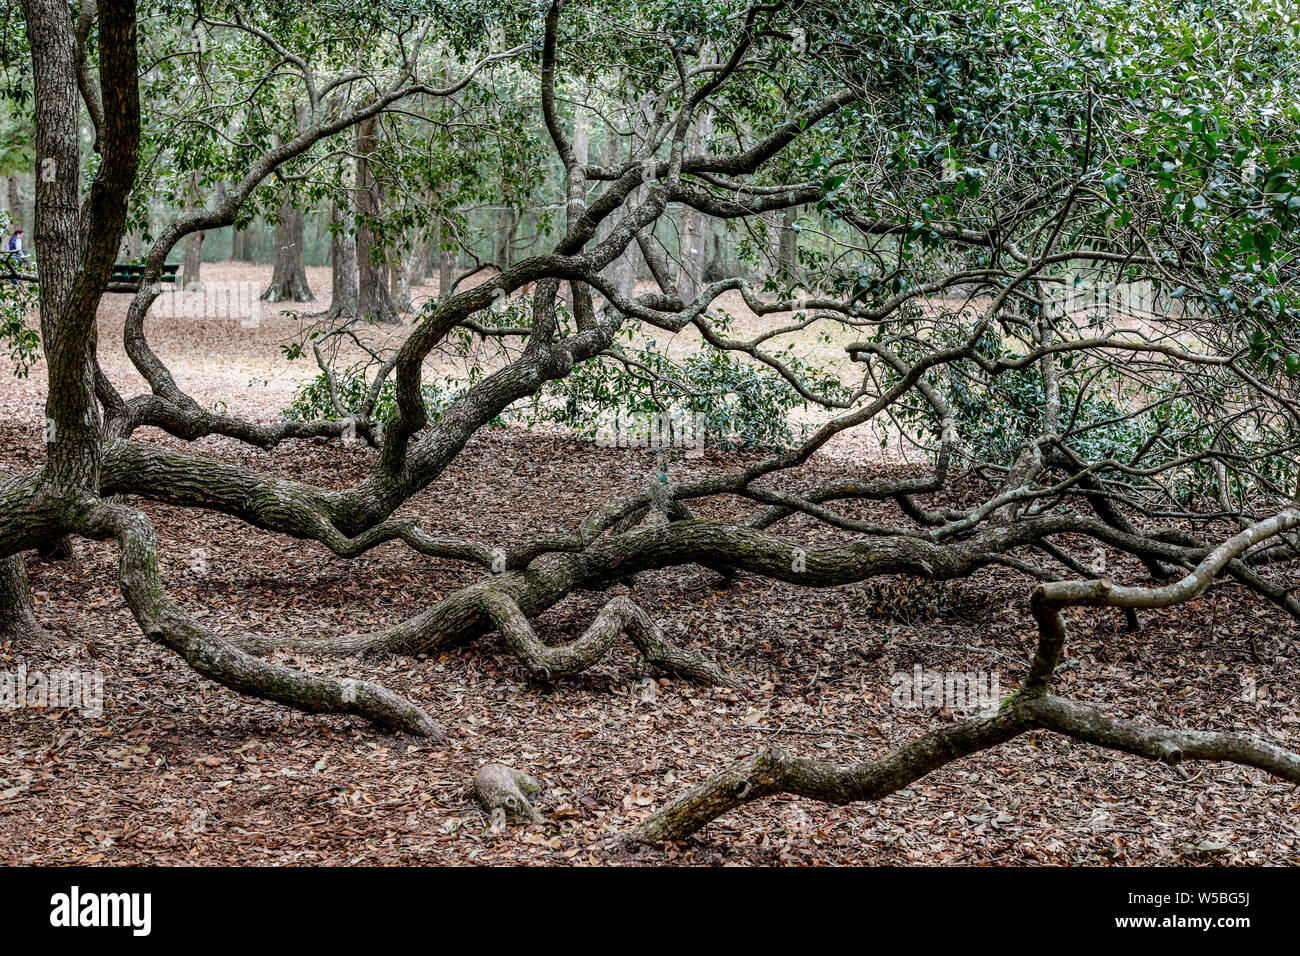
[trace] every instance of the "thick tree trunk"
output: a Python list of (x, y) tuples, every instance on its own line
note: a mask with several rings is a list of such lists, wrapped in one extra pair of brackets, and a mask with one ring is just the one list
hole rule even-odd
[(26, 562), (24, 554), (17, 554), (0, 559), (0, 638), (12, 638), (23, 641), (44, 638), (46, 634), (36, 619), (26, 571)]
[(267, 289), (261, 296), (262, 300), (270, 302), (290, 301), (295, 302), (307, 302), (314, 301), (305, 273), (304, 244), (304, 216), (302, 210), (295, 208), (287, 199), (280, 207), (280, 221), (275, 228), (276, 249), (272, 279)]
[(67, 5), (60, 0), (26, 0), (24, 6), (33, 63), (36, 177), (33, 235), (39, 274), (41, 338), (48, 371), (45, 438), (46, 461), (39, 481), (60, 504), (60, 520), (69, 521), (76, 496), (98, 493), (100, 453), (100, 410), (94, 394), (91, 355), (97, 306), (121, 245), (127, 213), (127, 199), (135, 178), (139, 139), (138, 69), (134, 7), (125, 0), (104, 0), (99, 9), (102, 160), (92, 183), (83, 191), (80, 180), (81, 131), (79, 125), (77, 74), (77, 42)]

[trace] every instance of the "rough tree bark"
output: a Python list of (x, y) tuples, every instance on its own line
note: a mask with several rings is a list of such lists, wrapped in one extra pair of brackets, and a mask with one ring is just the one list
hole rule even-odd
[(24, 554), (16, 554), (0, 559), (0, 639), (7, 638), (13, 639), (17, 648), (33, 640), (42, 640), (47, 636), (36, 617), (26, 570), (26, 560)]
[[(577, 107), (574, 112), (572, 143), (573, 168), (568, 174), (572, 180), (566, 184), (567, 202), (566, 215), (570, 225), (585, 211), (587, 198), (587, 182), (581, 171), (589, 163), (590, 143), (589, 122), (585, 110)], [(590, 300), (590, 290), (571, 282), (567, 284), (567, 295), (569, 308), (576, 315)]]
[[(96, 312), (122, 240), (130, 194), (139, 164), (140, 122), (135, 0), (100, 0), (98, 7), (99, 90), (92, 115), (102, 149), (97, 171), (83, 198), (79, 179), (80, 153), (78, 62), (84, 51), (64, 0), (24, 0), (35, 91), (37, 183), (34, 233), (39, 271), (41, 338), (48, 369), (45, 436), (46, 460), (40, 471), (5, 481), (0, 498), (0, 547), (4, 548), (5, 605), (11, 617), (21, 614), (22, 591), (17, 560), (25, 549), (69, 533), (99, 540), (116, 540), (120, 551), (118, 583), (144, 635), (180, 654), (197, 671), (238, 692), (276, 700), (309, 712), (355, 714), (386, 728), (435, 737), (438, 728), (418, 707), (382, 687), (364, 682), (317, 677), (254, 658), (195, 622), (169, 600), (161, 582), (154, 529), (144, 514), (101, 495), (103, 450), (98, 397), (115, 410), (123, 404), (105, 381), (93, 357)], [(156, 277), (166, 252), (155, 249), (138, 297), (156, 295), (148, 269)]]

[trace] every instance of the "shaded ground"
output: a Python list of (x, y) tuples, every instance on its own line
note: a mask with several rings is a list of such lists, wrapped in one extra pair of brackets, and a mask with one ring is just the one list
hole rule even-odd
[[(374, 732), (355, 719), (306, 716), (241, 698), (206, 681), (138, 633), (115, 586), (113, 548), (80, 541), (76, 565), (32, 560), (31, 573), (40, 619), (66, 643), (55, 651), (0, 646), (0, 671), (70, 668), (103, 672), (107, 700), (98, 719), (69, 710), (0, 710), (0, 863), (667, 863), (1300, 863), (1300, 793), (1258, 771), (1198, 764), (1187, 779), (1171, 768), (1045, 736), (1028, 737), (948, 767), (880, 803), (834, 808), (786, 798), (751, 806), (715, 823), (692, 842), (664, 850), (608, 852), (595, 845), (730, 760), (768, 744), (842, 763), (875, 756), (953, 717), (942, 709), (891, 705), (892, 675), (914, 669), (992, 671), (1010, 691), (1034, 642), (1026, 579), (998, 569), (951, 587), (918, 590), (894, 579), (813, 592), (742, 575), (725, 591), (690, 568), (641, 576), (634, 596), (675, 638), (702, 648), (743, 681), (745, 692), (705, 689), (655, 673), (624, 645), (582, 677), (546, 686), (529, 680), (494, 635), (437, 657), (298, 662), (313, 671), (375, 679), (418, 701), (449, 731), (450, 745), (432, 748)], [(1254, 733), (1292, 749), (1300, 747), (1295, 624), (1230, 587), (1219, 587), (1191, 605), (1145, 616), (1141, 634), (1125, 633), (1122, 615), (1074, 614), (1074, 648), (1060, 690), (1133, 718)], [(337, 559), (320, 546), (249, 530), (234, 519), (145, 504), (159, 529), (165, 579), (179, 601), (218, 630), (313, 635), (390, 625), (474, 578), (474, 572), (388, 545), (352, 562)], [(447, 473), (406, 508), (428, 529), (501, 542), (570, 525), (649, 466), (648, 455), (508, 429), (481, 435)], [(263, 453), (223, 440), (205, 440), (192, 450), (334, 487), (360, 478), (374, 452), (314, 442)], [(469, 792), (473, 771), (496, 760), (540, 776), (552, 789), (539, 806), (556, 824), (491, 831)], [(39, 463), (43, 368), (26, 383), (0, 378), (0, 469), (29, 468)], [(214, 351), (274, 367), (274, 328), (241, 345), (212, 338), (192, 346), (178, 323), (151, 326), (166, 358)], [(243, 368), (223, 378), (193, 359), (186, 367), (231, 406), (278, 409), (285, 386), (248, 390)], [(544, 640), (571, 640), (610, 595), (579, 594), (536, 622)], [(684, 467), (711, 471), (736, 462), (712, 455)], [(887, 466), (849, 459), (833, 465), (867, 474)], [(1136, 565), (1114, 563), (1116, 578), (1143, 580)], [(813, 540), (825, 533), (791, 522), (789, 532)]]

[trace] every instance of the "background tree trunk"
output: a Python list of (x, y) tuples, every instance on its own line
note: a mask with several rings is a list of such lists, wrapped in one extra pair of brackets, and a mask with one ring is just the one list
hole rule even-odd
[[(628, 299), (634, 294), (636, 277), (636, 263), (634, 257), (635, 244), (631, 244), (604, 270), (603, 275), (611, 281), (620, 295)], [(598, 228), (598, 241), (605, 241), (618, 225), (627, 209), (634, 207), (638, 199), (643, 193), (643, 187), (638, 187), (625, 202), (623, 210), (604, 219)], [(628, 144), (628, 157), (633, 156), (640, 140), (634, 134)], [(610, 161), (614, 161), (614, 156), (610, 156)]]
[[(678, 291), (683, 300), (687, 302), (693, 301), (703, 290), (708, 244), (708, 220), (704, 213), (687, 206), (684, 210), (680, 236)], [(712, 113), (704, 109), (695, 120), (694, 153), (699, 154), (706, 153), (712, 136)]]
[[(572, 145), (575, 161), (580, 167), (588, 164), (590, 151), (589, 125), (585, 110), (576, 107), (575, 111), (572, 140)], [(570, 310), (576, 312), (578, 307), (575, 300), (577, 295), (573, 283), (567, 283), (567, 299)], [(585, 182), (582, 188), (586, 189)], [(585, 194), (583, 198), (585, 203)]]
[(242, 262), (251, 261), (252, 257), (251, 228), (232, 227), (232, 247), (231, 256), (232, 260)]
[[(201, 290), (201, 279), (202, 247), (205, 235), (204, 231), (189, 233), (184, 242), (184, 256), (182, 272), (182, 283), (184, 289)], [(190, 181), (187, 188), (184, 210), (188, 213), (193, 213), (199, 204), (199, 187), (197, 173), (191, 173)]]
[(120, 249), (120, 257), (128, 261), (134, 261), (139, 259), (142, 255), (142, 242), (139, 232), (131, 231), (124, 236)]
[(411, 253), (395, 250), (390, 257), (389, 271), (390, 281), (390, 294), (396, 308), (402, 312), (409, 312), (411, 307), (409, 271), (411, 267)]
[(414, 243), (407, 259), (408, 266), (406, 272), (407, 281), (411, 287), (422, 285), (428, 272), (428, 264), (430, 260), (430, 247), (427, 240), (423, 239)]
[(356, 188), (357, 220), (355, 232), (359, 287), (359, 315), (364, 321), (399, 325), (400, 317), (389, 290), (387, 268), (371, 225), (380, 213), (380, 189), (372, 171), (370, 157), (376, 149), (378, 140), (378, 118), (369, 118), (358, 125), (356, 136)]
[(23, 223), (23, 216), (17, 175), (8, 176), (6, 205), (11, 218), (11, 223), (18, 224)]
[(514, 235), (516, 229), (513, 211), (507, 207), (503, 207), (498, 210), (498, 220), (496, 234), (496, 246), (494, 254), (494, 260), (501, 269), (510, 268)]
[[(438, 282), (437, 295), (440, 300), (447, 294), (455, 280), (455, 273), (457, 261), (457, 254), (454, 248), (454, 235), (443, 219), (439, 227), (433, 247), (438, 273)], [(443, 201), (443, 196), (440, 190), (437, 200), (440, 209)]]
[(336, 203), (331, 203), (331, 238), (332, 294), (329, 314), (331, 318), (355, 318), (358, 314), (358, 270), (354, 218), (347, 207)]
[(307, 302), (314, 301), (305, 273), (304, 244), (304, 213), (286, 199), (280, 208), (280, 221), (275, 228), (276, 247), (273, 274), (270, 284), (261, 297), (264, 301), (273, 302), (289, 301), (296, 302)]
[(782, 211), (772, 238), (772, 256), (774, 272), (783, 281), (789, 282), (797, 279), (798, 267), (797, 247), (798, 241), (798, 234), (794, 226), (798, 213), (798, 208), (789, 208)]

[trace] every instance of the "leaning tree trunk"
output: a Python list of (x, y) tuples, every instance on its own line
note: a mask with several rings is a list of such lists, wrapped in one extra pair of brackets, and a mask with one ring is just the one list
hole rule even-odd
[(358, 214), (355, 232), (359, 287), (359, 315), (365, 321), (399, 325), (400, 317), (389, 291), (387, 266), (372, 226), (379, 216), (381, 199), (379, 187), (372, 170), (370, 158), (378, 145), (378, 119), (373, 117), (358, 124), (356, 138), (356, 197)]
[(280, 209), (280, 221), (275, 228), (276, 249), (271, 283), (261, 297), (263, 301), (274, 302), (288, 301), (297, 302), (315, 301), (305, 274), (304, 244), (304, 216), (302, 210), (294, 207), (290, 201), (285, 200)]
[[(205, 232), (200, 230), (189, 234), (185, 239), (184, 245), (183, 278), (183, 287), (187, 290), (201, 290), (201, 268), (202, 258), (201, 253)], [(198, 180), (197, 173), (192, 173), (187, 188), (184, 208), (186, 213), (193, 213), (198, 205)]]

